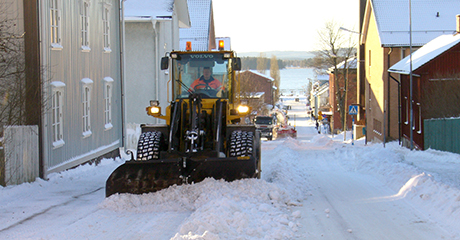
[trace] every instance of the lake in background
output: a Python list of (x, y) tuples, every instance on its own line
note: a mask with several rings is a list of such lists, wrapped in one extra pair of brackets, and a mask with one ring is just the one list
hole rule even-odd
[[(314, 70), (310, 68), (291, 68), (289, 69), (284, 69), (280, 70), (280, 89), (283, 95), (287, 95), (291, 90), (306, 90), (307, 87), (310, 80), (309, 79), (315, 80), (316, 78)], [(299, 94), (299, 92), (295, 92), (292, 94)], [(268, 74), (269, 76), (269, 71)]]

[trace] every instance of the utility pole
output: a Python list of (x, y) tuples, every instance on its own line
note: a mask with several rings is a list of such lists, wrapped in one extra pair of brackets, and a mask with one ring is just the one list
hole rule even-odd
[(413, 103), (412, 105), (413, 99), (413, 82), (412, 63), (412, 26), (411, 7), (411, 0), (409, 0), (409, 16), (410, 44), (410, 97), (409, 101), (410, 109), (410, 150), (414, 150), (413, 135)]

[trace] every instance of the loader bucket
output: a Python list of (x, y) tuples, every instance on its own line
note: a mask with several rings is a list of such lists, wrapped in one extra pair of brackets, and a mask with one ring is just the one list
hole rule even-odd
[(191, 170), (188, 176), (188, 182), (199, 182), (203, 180), (208, 177), (211, 177), (215, 179), (223, 179), (227, 181), (232, 181), (240, 179), (249, 178), (254, 178), (258, 176), (257, 174), (259, 170), (257, 168), (256, 158), (252, 157), (234, 157), (230, 158), (211, 158), (204, 160), (197, 160), (191, 159), (188, 164)]
[(106, 197), (116, 193), (123, 193), (140, 194), (154, 192), (166, 188), (175, 184), (180, 184), (183, 182), (182, 175), (182, 159), (169, 159), (171, 160), (155, 161), (128, 161), (116, 169), (109, 177), (106, 182)]
[(117, 168), (109, 177), (106, 183), (106, 197), (116, 193), (123, 193), (140, 194), (158, 191), (173, 185), (179, 185), (185, 183), (196, 183), (202, 181), (206, 178), (223, 179), (227, 181), (232, 181), (245, 178), (255, 178), (259, 176), (258, 164), (255, 157), (208, 158), (192, 158), (184, 158), (148, 161), (129, 161)]

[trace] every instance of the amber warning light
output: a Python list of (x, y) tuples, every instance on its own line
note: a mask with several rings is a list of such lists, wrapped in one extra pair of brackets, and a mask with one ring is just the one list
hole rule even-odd
[(189, 41), (187, 41), (186, 44), (186, 51), (191, 51), (192, 49), (192, 43)]
[(224, 40), (219, 40), (219, 50), (224, 50)]

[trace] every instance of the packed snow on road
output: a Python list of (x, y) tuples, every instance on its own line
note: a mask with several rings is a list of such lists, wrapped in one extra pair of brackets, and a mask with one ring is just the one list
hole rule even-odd
[(175, 240), (260, 239), (460, 239), (460, 155), (432, 150), (422, 151), (413, 151), (400, 147), (397, 142), (385, 144), (365, 144), (363, 140), (355, 141), (353, 146), (351, 140), (343, 141), (343, 135), (334, 136), (318, 134), (312, 121), (307, 118), (305, 104), (292, 101), (290, 115), (295, 115), (298, 139), (280, 139), (262, 142), (262, 179), (247, 179), (231, 182), (209, 179), (199, 183), (171, 187), (158, 192), (140, 195), (118, 194), (105, 198), (105, 181), (112, 171), (126, 160), (120, 159), (103, 159), (99, 165), (85, 165), (64, 172), (51, 174), (47, 181), (38, 179), (34, 182), (0, 188), (0, 239), (171, 239)]

